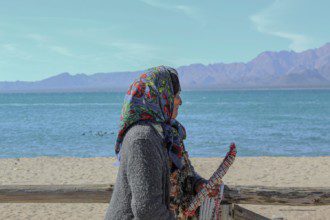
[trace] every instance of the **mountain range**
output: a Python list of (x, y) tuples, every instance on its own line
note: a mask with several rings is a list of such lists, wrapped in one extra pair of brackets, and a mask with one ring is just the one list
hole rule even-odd
[[(268, 88), (323, 87), (330, 87), (330, 42), (321, 47), (300, 52), (288, 51), (271, 52), (267, 51), (262, 53), (252, 60), (246, 63), (241, 62), (225, 64), (226, 63), (217, 63), (205, 65), (201, 64), (193, 64), (176, 68), (179, 73), (180, 82), (183, 89), (193, 90), (196, 89), (215, 89), (238, 88)], [(31, 82), (23, 81), (9, 82), (5, 81), (0, 83), (0, 92), (21, 92), (78, 91), (104, 91), (125, 90), (133, 80), (140, 75), (142, 71), (126, 72), (95, 73), (91, 75), (81, 74), (72, 75), (69, 73), (63, 73), (39, 81)]]

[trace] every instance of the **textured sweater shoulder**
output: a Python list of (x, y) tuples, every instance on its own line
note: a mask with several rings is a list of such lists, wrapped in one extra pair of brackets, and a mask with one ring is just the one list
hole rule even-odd
[(169, 208), (169, 177), (168, 156), (167, 151), (163, 144), (163, 140), (160, 133), (150, 123), (140, 122), (131, 127), (127, 132), (123, 140), (122, 147), (120, 152), (121, 156), (120, 166), (118, 172), (114, 190), (111, 199), (105, 218), (106, 219), (120, 220), (125, 219), (175, 219)]

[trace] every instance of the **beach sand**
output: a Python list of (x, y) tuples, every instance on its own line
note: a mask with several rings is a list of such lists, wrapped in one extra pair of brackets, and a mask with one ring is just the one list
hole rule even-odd
[[(112, 165), (116, 160), (113, 158), (62, 158), (41, 157), (37, 158), (0, 159), (0, 185), (45, 184), (97, 184), (114, 183), (118, 168)], [(295, 187), (330, 187), (330, 157), (317, 157), (309, 158), (301, 157), (297, 158), (283, 157), (248, 157), (246, 158), (238, 158), (228, 172), (224, 179), (225, 183), (229, 185), (249, 185)], [(109, 204), (18, 204), (0, 203), (0, 219), (103, 219), (107, 208)], [(330, 206), (312, 206), (306, 207), (298, 206), (276, 206), (242, 205), (269, 218), (300, 219), (306, 220), (317, 219), (330, 219)], [(212, 174), (222, 160), (222, 158), (192, 158), (192, 162), (197, 172), (207, 179)]]

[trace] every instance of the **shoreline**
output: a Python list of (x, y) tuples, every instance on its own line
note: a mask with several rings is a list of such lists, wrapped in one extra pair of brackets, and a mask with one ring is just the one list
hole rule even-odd
[[(188, 92), (221, 91), (266, 91), (275, 90), (273, 91), (282, 90), (290, 91), (293, 90), (330, 90), (330, 85), (318, 85), (314, 86), (245, 86), (241, 87), (229, 86), (225, 86), (221, 88), (217, 87), (216, 88), (212, 87), (206, 88), (207, 87), (195, 88), (190, 87), (184, 88), (184, 92)], [(54, 94), (67, 93), (125, 93), (127, 90), (126, 86), (125, 88), (113, 89), (106, 88), (102, 89), (67, 89), (41, 90), (37, 89), (27, 90), (14, 90), (0, 91), (0, 94), (51, 94), (56, 93)]]
[[(113, 157), (77, 158), (67, 157), (46, 157), (24, 158), (16, 158), (0, 159), (0, 185), (49, 184), (94, 184), (115, 183), (118, 168), (112, 164), (117, 160)], [(323, 156), (319, 157), (238, 157), (224, 178), (225, 184), (232, 185), (247, 185), (297, 187), (330, 187), (330, 175), (328, 175), (330, 164), (330, 156)], [(0, 203), (0, 219), (83, 219), (103, 219), (108, 204), (12, 204)], [(286, 219), (326, 219), (330, 214), (330, 206), (311, 206), (307, 207), (285, 206), (276, 206), (242, 205), (269, 218), (282, 217)], [(223, 158), (217, 157), (212, 158), (191, 158), (192, 163), (199, 174), (205, 178), (208, 178), (222, 161)]]
[[(0, 160), (16, 159), (36, 159), (41, 158), (60, 159), (96, 159), (101, 158), (99, 159), (105, 158), (112, 159), (116, 159), (116, 157), (114, 156), (105, 156), (85, 157), (81, 157), (61, 156), (53, 156), (45, 155), (45, 156), (25, 157), (0, 157)], [(241, 156), (239, 154), (237, 158), (278, 158), (282, 159), (289, 158), (325, 158), (329, 157), (330, 159), (330, 153), (329, 155), (309, 156), (291, 156), (293, 155), (287, 156), (282, 155), (276, 156)], [(223, 159), (223, 157), (215, 156), (203, 157), (199, 157), (189, 156), (190, 159), (199, 159), (197, 160), (204, 159), (210, 159), (208, 158), (215, 159)]]

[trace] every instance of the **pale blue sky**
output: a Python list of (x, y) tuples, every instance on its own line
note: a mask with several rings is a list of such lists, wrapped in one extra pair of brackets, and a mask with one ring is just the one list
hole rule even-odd
[(27, 0), (11, 0), (9, 1), (0, 1), (0, 81), (26, 80), (30, 81), (43, 79), (63, 72), (92, 74), (97, 72), (130, 71), (145, 69), (152, 66), (163, 64), (175, 67), (195, 63), (201, 63), (206, 64), (218, 62), (247, 62), (264, 50), (291, 50), (300, 51), (306, 49), (318, 47), (330, 41), (329, 14), (330, 2), (325, 0), (314, 1), (304, 0), (254, 0), (228, 1), (214, 0), (210, 1), (184, 0), (167, 1), (163, 0), (124, 0), (120, 1), (100, 0)]

